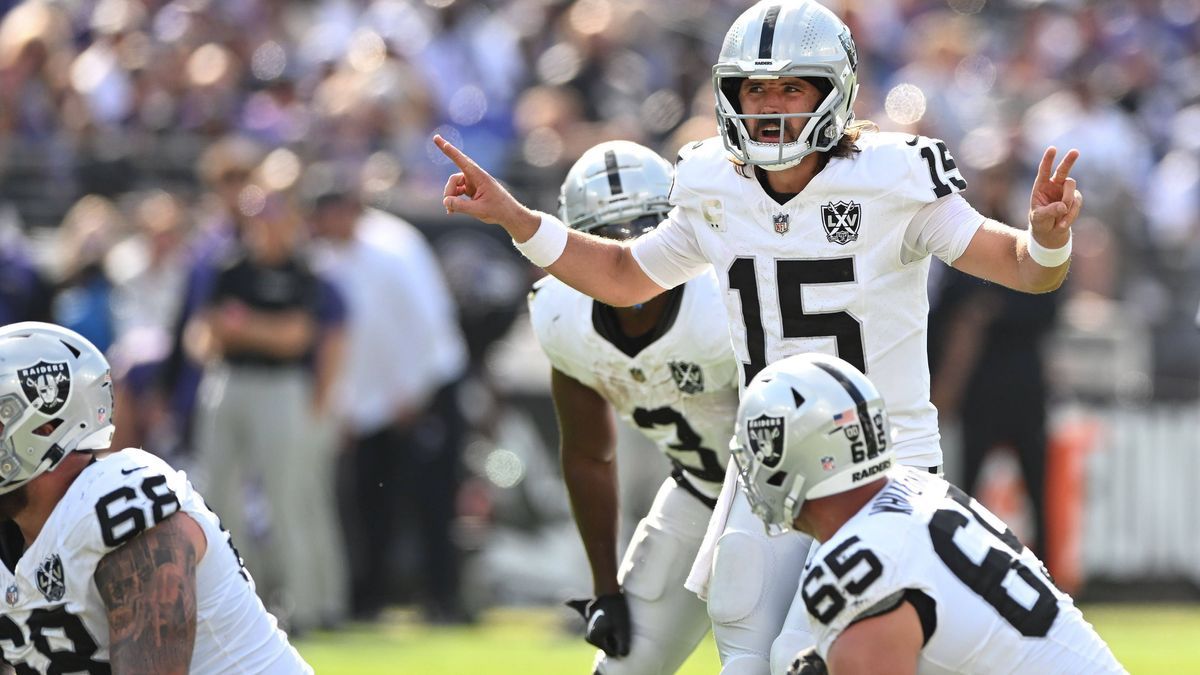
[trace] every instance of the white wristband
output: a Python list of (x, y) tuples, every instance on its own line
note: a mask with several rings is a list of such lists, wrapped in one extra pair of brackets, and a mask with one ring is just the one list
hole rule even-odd
[(1046, 248), (1039, 244), (1030, 231), (1028, 238), (1028, 249), (1029, 255), (1038, 265), (1049, 268), (1055, 268), (1067, 262), (1071, 255), (1072, 249), (1073, 234), (1069, 232), (1068, 241), (1063, 246), (1053, 249)]
[(513, 242), (516, 249), (537, 266), (544, 268), (550, 266), (559, 259), (563, 253), (567, 244), (569, 229), (564, 223), (554, 216), (541, 212), (541, 223), (532, 237), (522, 243)]

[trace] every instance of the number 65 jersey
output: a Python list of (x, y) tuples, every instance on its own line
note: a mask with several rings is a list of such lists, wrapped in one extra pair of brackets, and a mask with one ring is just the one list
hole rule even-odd
[(190, 673), (248, 673), (291, 674), (311, 672), (256, 595), (252, 581), (216, 515), (208, 509), (183, 472), (177, 471), (155, 456), (138, 449), (127, 449), (100, 457), (84, 468), (53, 510), (37, 537), (13, 565), (12, 553), (20, 554), (20, 537), (10, 543), (12, 522), (2, 523), (4, 564), (0, 566), (0, 587), (5, 591), (0, 610), (0, 642), (5, 660), (16, 668), (18, 675), (34, 673), (109, 673), (110, 632), (104, 603), (93, 580), (98, 563), (106, 555), (168, 517), (191, 517), (205, 533), (208, 546), (196, 565), (196, 626)]
[(925, 639), (918, 663), (918, 673), (1121, 673), (1126, 672), (1068, 596), (1054, 585), (1040, 560), (998, 518), (958, 488), (936, 476), (905, 466), (889, 472), (889, 484), (811, 555), (800, 587), (820, 654), (825, 659), (838, 636), (854, 622), (889, 612), (905, 600), (912, 604), (920, 618)]
[(658, 329), (652, 329), (651, 341), (630, 355), (615, 344), (612, 310), (550, 276), (536, 283), (529, 299), (531, 321), (538, 340), (554, 368), (596, 391), (626, 420), (657, 445), (686, 476), (689, 483), (708, 498), (715, 498), (720, 491), (729, 457), (728, 447), (738, 403), (738, 377), (717, 281), (711, 273), (705, 273), (673, 292)]

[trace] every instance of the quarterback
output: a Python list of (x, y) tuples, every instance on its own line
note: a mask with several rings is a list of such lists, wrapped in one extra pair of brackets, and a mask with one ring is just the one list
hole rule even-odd
[[(526, 257), (569, 285), (611, 306), (639, 304), (712, 268), (719, 282), (743, 385), (769, 363), (796, 353), (819, 352), (838, 355), (872, 376), (888, 401), (898, 462), (937, 472), (943, 460), (935, 410), (930, 400), (926, 337), (929, 308), (926, 287), (930, 257), (935, 255), (962, 271), (1025, 292), (1046, 292), (1059, 287), (1069, 268), (1071, 229), (1084, 201), (1069, 173), (1079, 154), (1072, 149), (1056, 167), (1054, 147), (1045, 151), (1031, 193), (1028, 229), (1018, 229), (983, 217), (960, 196), (966, 185), (946, 145), (935, 138), (873, 131), (872, 126), (854, 121), (858, 58), (850, 30), (832, 12), (812, 0), (764, 0), (744, 12), (729, 30), (712, 74), (719, 135), (684, 148), (677, 163), (669, 216), (657, 228), (632, 242), (616, 242), (568, 229), (559, 219), (526, 209), (462, 152), (438, 136), (434, 141), (461, 169), (446, 181), (443, 207), (503, 226)], [(721, 539), (735, 531), (747, 532), (747, 513), (724, 490), (688, 586), (699, 593), (728, 582), (721, 560), (732, 570), (764, 563), (744, 546), (722, 547)], [(788, 623), (769, 655), (735, 664), (721, 651), (726, 674), (764, 673), (768, 657), (778, 662), (808, 636), (802, 620)], [(760, 589), (742, 589), (740, 596), (757, 596)], [(799, 594), (792, 614), (802, 617)]]
[(745, 389), (739, 409), (733, 453), (741, 483), (754, 511), (773, 534), (795, 529), (813, 536), (818, 543), (805, 570), (801, 591), (817, 644), (797, 655), (789, 672), (800, 675), (897, 673), (1123, 673), (1122, 667), (1070, 598), (1056, 587), (1041, 561), (998, 518), (958, 488), (927, 472), (896, 465), (885, 402), (870, 380), (844, 360), (820, 354), (804, 354), (777, 361), (756, 375)]
[[(559, 420), (563, 472), (578, 527), (591, 565), (595, 598), (570, 603), (585, 616), (588, 641), (601, 648), (593, 672), (650, 675), (675, 672), (707, 632), (709, 624), (702, 601), (683, 587), (725, 477), (738, 397), (738, 366), (731, 348), (717, 279), (707, 272), (634, 308), (615, 308), (602, 304), (549, 276), (536, 284), (528, 302), (536, 338), (552, 364), (552, 394)], [(570, 228), (621, 241), (644, 234), (665, 218), (673, 173), (671, 165), (649, 149), (631, 142), (613, 141), (590, 148), (573, 166), (561, 188), (560, 215)], [(671, 461), (673, 470), (634, 535), (619, 570), (616, 563), (618, 496), (611, 409), (653, 441)], [(802, 565), (807, 548), (800, 541), (776, 540), (774, 555), (790, 566)], [(794, 593), (794, 584), (775, 599), (772, 629), (777, 630)]]
[(105, 453), (112, 439), (113, 394), (109, 366), (102, 353), (82, 336), (55, 325), (29, 322), (0, 327), (0, 588), (6, 589), (0, 611), (0, 649), (17, 673), (257, 673), (287, 675), (312, 672), (262, 605), (229, 535), (185, 477), (158, 458), (137, 448)]

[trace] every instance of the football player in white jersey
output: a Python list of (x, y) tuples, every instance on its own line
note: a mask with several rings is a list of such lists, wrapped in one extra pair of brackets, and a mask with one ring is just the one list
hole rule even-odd
[[(552, 365), (552, 393), (559, 421), (563, 472), (577, 523), (591, 566), (595, 598), (569, 603), (585, 616), (588, 641), (601, 648), (593, 672), (610, 674), (655, 675), (675, 672), (707, 632), (709, 624), (703, 603), (683, 585), (702, 539), (725, 475), (738, 397), (738, 365), (731, 348), (717, 279), (709, 272), (633, 308), (614, 308), (596, 301), (550, 276), (538, 282), (529, 296), (530, 315), (537, 338)], [(667, 214), (672, 166), (648, 148), (627, 141), (612, 141), (592, 147), (572, 166), (561, 189), (560, 215), (574, 229), (614, 240), (627, 240), (654, 228)], [(618, 496), (614, 430), (609, 421), (613, 410), (656, 444), (674, 465), (645, 518), (640, 522), (619, 568), (617, 564)], [(762, 611), (742, 623), (769, 622), (750, 632), (779, 631), (795, 586), (795, 579), (784, 595), (762, 603)], [(801, 566), (807, 549), (799, 542), (778, 541), (770, 554), (783, 565)], [(729, 631), (747, 630), (744, 626), (716, 626), (719, 640)]]
[(105, 453), (112, 439), (113, 393), (109, 365), (100, 351), (79, 334), (51, 324), (29, 322), (0, 327), (0, 586), (5, 592), (0, 611), (0, 643), (4, 660), (21, 673), (260, 673), (285, 675), (312, 672), (260, 601), (227, 532), (183, 474), (140, 448)]
[[(926, 282), (931, 254), (965, 272), (1025, 292), (1045, 292), (1059, 287), (1068, 270), (1072, 228), (1084, 201), (1069, 173), (1079, 154), (1072, 149), (1055, 167), (1055, 148), (1045, 150), (1031, 193), (1028, 230), (985, 219), (958, 194), (967, 187), (944, 142), (919, 136), (874, 132), (870, 126), (854, 123), (858, 57), (848, 27), (814, 0), (763, 0), (742, 14), (728, 32), (713, 72), (719, 135), (684, 149), (677, 165), (668, 220), (633, 243), (615, 242), (572, 231), (554, 217), (529, 210), (459, 150), (438, 136), (434, 141), (461, 169), (446, 181), (444, 208), (502, 225), (528, 258), (571, 286), (613, 307), (637, 304), (712, 268), (720, 282), (743, 384), (767, 364), (792, 354), (814, 351), (840, 355), (872, 376), (888, 399), (898, 462), (938, 471), (942, 461), (936, 413), (930, 401), (926, 340), (928, 309)], [(797, 642), (808, 638), (804, 626), (790, 622), (772, 650), (776, 656), (792, 654)], [(726, 522), (714, 518), (714, 533), (746, 528), (749, 515), (734, 503)], [(708, 537), (696, 562), (706, 563), (721, 540)], [(690, 586), (702, 590), (709, 569), (697, 569)], [(804, 622), (799, 594), (793, 613)], [(766, 672), (762, 669), (733, 670), (729, 673)]]
[(884, 399), (869, 379), (846, 361), (822, 354), (801, 354), (777, 361), (756, 375), (743, 393), (733, 451), (741, 483), (755, 512), (771, 532), (790, 537), (789, 529), (808, 533), (819, 542), (804, 573), (802, 593), (817, 645), (797, 656), (790, 673), (845, 675), (887, 673), (1122, 673), (1122, 667), (1070, 598), (1056, 587), (1041, 561), (999, 519), (958, 488), (928, 472), (897, 465)]

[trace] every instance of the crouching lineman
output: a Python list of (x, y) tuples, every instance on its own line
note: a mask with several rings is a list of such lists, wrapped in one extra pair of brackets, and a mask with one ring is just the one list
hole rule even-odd
[(100, 351), (80, 335), (56, 325), (29, 322), (0, 327), (0, 560), (0, 587), (6, 590), (0, 610), (0, 642), (4, 659), (20, 673), (250, 673), (289, 674), (312, 673), (259, 600), (229, 536), (183, 474), (140, 448), (103, 453), (112, 440), (113, 393), (109, 365)]
[[(738, 376), (717, 281), (711, 272), (635, 307), (617, 308), (600, 303), (550, 277), (538, 282), (530, 296), (530, 312), (535, 333), (552, 366), (552, 392), (560, 427), (563, 472), (578, 528), (592, 569), (595, 599), (569, 602), (587, 619), (587, 641), (599, 647), (594, 672), (607, 674), (656, 675), (676, 672), (710, 627), (704, 603), (683, 585), (708, 523), (724, 477), (737, 402)], [(589, 149), (572, 167), (561, 189), (560, 208), (563, 220), (574, 229), (622, 241), (651, 230), (666, 216), (673, 167), (651, 150), (633, 143), (615, 140)], [(619, 569), (617, 565), (618, 493), (611, 407), (649, 438), (668, 456), (674, 468), (634, 535)], [(757, 647), (765, 652), (782, 625), (796, 583), (757, 604), (758, 613), (747, 612), (740, 630), (763, 643)], [(781, 540), (765, 555), (789, 562), (795, 570), (803, 563), (806, 548)], [(757, 631), (745, 627), (766, 621)]]
[(885, 673), (1124, 673), (1104, 641), (1083, 618), (1070, 597), (1056, 588), (1040, 560), (999, 519), (958, 488), (928, 472), (896, 465), (884, 403), (874, 385), (849, 363), (830, 356), (804, 354), (778, 361), (760, 372), (747, 387), (740, 405), (733, 454), (751, 506), (772, 533), (796, 530), (810, 534), (818, 542), (800, 588), (816, 640), (816, 647), (799, 654), (790, 672), (844, 675)]

